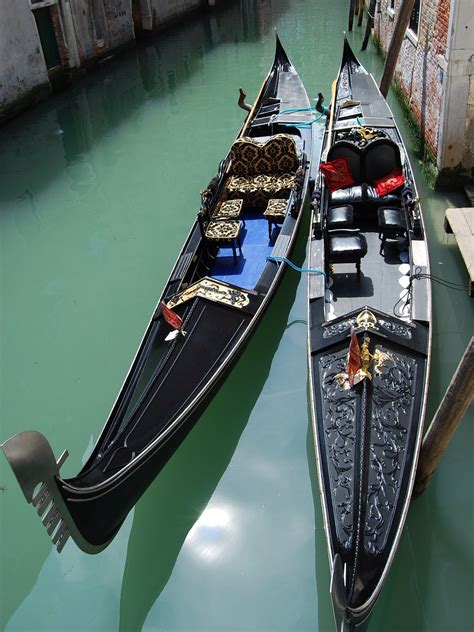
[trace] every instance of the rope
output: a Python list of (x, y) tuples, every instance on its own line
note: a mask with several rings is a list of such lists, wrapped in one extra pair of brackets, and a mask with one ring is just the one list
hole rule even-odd
[(288, 259), (284, 257), (271, 256), (267, 256), (267, 261), (272, 261), (276, 263), (285, 263), (298, 272), (303, 273), (317, 274), (322, 275), (326, 277), (326, 273), (319, 269), (301, 268), (297, 266), (292, 262)]
[[(283, 123), (284, 126), (295, 127), (309, 127), (314, 123), (319, 121), (322, 118), (323, 114), (322, 112), (319, 116), (310, 121), (304, 122), (287, 123)], [(309, 111), (313, 111), (316, 109), (315, 106), (311, 106), (308, 108), (291, 108), (280, 111), (278, 115), (289, 113), (293, 113)]]

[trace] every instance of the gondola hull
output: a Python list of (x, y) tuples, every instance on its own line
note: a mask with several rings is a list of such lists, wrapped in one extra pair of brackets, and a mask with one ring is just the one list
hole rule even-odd
[[(243, 350), (275, 292), (286, 267), (270, 259), (289, 256), (295, 241), (309, 182), (312, 139), (308, 98), (299, 78), (277, 38), (275, 60), (252, 109), (231, 150), (203, 195), (201, 210), (180, 253), (106, 424), (87, 462), (77, 476), (67, 479), (60, 477), (60, 468), (68, 453), (56, 460), (46, 439), (39, 432), (29, 431), (14, 436), (2, 446), (28, 501), (34, 505), (55, 545), (61, 551), (70, 535), (85, 552), (96, 553), (106, 547), (114, 537), (128, 513), (165, 464), (197, 420)], [(255, 165), (259, 172), (242, 174), (242, 169), (253, 169)], [(224, 214), (229, 211), (238, 214), (232, 219)]]
[[(365, 630), (395, 553), (409, 506), (422, 433), (428, 386), (431, 344), (431, 297), (427, 243), (413, 175), (403, 142), (390, 111), (371, 75), (361, 66), (345, 40), (343, 59), (321, 150), (322, 167), (337, 165), (336, 159), (345, 159), (352, 183), (331, 188), (320, 173), (313, 198), (313, 215), (308, 249), (309, 267), (324, 270), (327, 277), (311, 275), (308, 282), (308, 355), (314, 440), (331, 572), (331, 593), (337, 631)], [(386, 168), (390, 175), (392, 168), (400, 166), (405, 184), (378, 198), (373, 186)], [(401, 219), (400, 233), (388, 232), (382, 222), (387, 216)]]

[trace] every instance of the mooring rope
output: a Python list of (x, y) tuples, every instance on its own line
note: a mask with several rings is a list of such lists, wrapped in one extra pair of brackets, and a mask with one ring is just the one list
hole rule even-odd
[[(319, 116), (310, 121), (304, 122), (286, 123), (282, 124), (286, 126), (297, 127), (305, 127), (309, 126), (318, 121), (322, 118), (323, 114), (322, 112)], [(278, 115), (289, 113), (293, 113), (309, 111), (316, 111), (316, 106), (311, 106), (307, 108), (290, 108), (280, 111)]]
[(268, 255), (267, 258), (268, 261), (272, 261), (276, 263), (285, 263), (298, 272), (302, 273), (317, 274), (322, 275), (326, 278), (326, 274), (323, 270), (317, 269), (305, 268), (301, 268), (297, 266), (287, 258)]

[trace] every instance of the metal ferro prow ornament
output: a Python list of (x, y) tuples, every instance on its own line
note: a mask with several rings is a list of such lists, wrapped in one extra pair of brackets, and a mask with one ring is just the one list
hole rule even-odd
[[(372, 355), (369, 350), (370, 337), (365, 334), (363, 343), (360, 350), (360, 357), (361, 365), (354, 377), (353, 386), (365, 379), (372, 380), (372, 374), (369, 369), (371, 362), (374, 361), (374, 370), (376, 374), (380, 374), (383, 366), (389, 363), (395, 364), (395, 360), (391, 354), (377, 349)], [(334, 376), (342, 389), (347, 390), (351, 388), (347, 372), (341, 372)], [(358, 322), (360, 316), (365, 313), (363, 311), (358, 318)], [(368, 325), (373, 327), (373, 323)], [(371, 312), (366, 313), (371, 314)]]

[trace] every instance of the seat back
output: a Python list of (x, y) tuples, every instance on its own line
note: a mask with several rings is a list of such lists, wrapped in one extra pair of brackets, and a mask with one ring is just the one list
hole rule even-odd
[(327, 162), (338, 158), (345, 157), (348, 161), (352, 176), (356, 184), (364, 181), (362, 175), (362, 158), (360, 149), (354, 144), (345, 140), (334, 143), (327, 155)]
[(399, 147), (396, 143), (389, 139), (377, 139), (369, 144), (364, 152), (365, 156), (364, 173), (365, 171), (365, 181), (368, 183), (383, 177), (397, 169), (401, 169), (401, 159)]
[(269, 175), (280, 175), (286, 173), (295, 173), (299, 164), (295, 140), (291, 136), (284, 134), (276, 134), (263, 143), (248, 137), (243, 137), (236, 140), (231, 149), (231, 164), (230, 171), (231, 175), (244, 176)]

